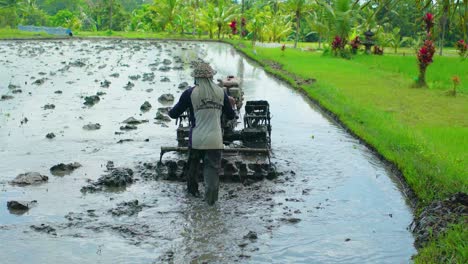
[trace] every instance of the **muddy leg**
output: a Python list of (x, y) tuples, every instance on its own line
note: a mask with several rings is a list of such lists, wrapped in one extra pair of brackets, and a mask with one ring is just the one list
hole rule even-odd
[(189, 155), (188, 162), (189, 162), (187, 174), (187, 189), (189, 193), (195, 196), (199, 196), (198, 183), (198, 177), (200, 165), (200, 161), (203, 156), (203, 151), (194, 149), (191, 149)]
[(221, 150), (207, 150), (204, 159), (204, 169), (203, 171), (205, 187), (205, 199), (209, 205), (213, 205), (218, 199), (219, 185), (219, 177), (218, 172), (220, 167), (221, 157)]

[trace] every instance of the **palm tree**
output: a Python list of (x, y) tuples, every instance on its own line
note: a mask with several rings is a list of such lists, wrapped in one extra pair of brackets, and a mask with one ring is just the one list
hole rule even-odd
[(236, 15), (237, 10), (237, 6), (233, 5), (230, 5), (225, 2), (225, 0), (218, 0), (217, 6), (212, 9), (214, 12), (214, 17), (218, 31), (218, 38), (219, 40), (221, 36), (220, 36), (222, 31), (229, 21), (231, 21)]
[(292, 11), (296, 25), (295, 39), (294, 48), (298, 47), (297, 46), (297, 43), (299, 39), (300, 30), (301, 24), (300, 24), (302, 17), (303, 14), (310, 11), (311, 9), (311, 4), (310, 0), (287, 0), (286, 4), (287, 4), (289, 10)]

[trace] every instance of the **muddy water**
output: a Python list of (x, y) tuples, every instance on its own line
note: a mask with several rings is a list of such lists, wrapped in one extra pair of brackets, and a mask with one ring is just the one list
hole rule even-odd
[[(61, 41), (0, 41), (0, 94), (15, 97), (0, 102), (0, 257), (3, 263), (164, 263), (227, 263), (236, 261), (255, 263), (407, 263), (415, 252), (412, 234), (406, 229), (412, 218), (412, 213), (391, 172), (375, 155), (313, 106), (302, 96), (274, 78), (224, 44), (179, 42), (65, 40)], [(218, 70), (218, 78), (230, 74), (242, 77), (246, 99), (268, 99), (272, 110), (274, 162), (284, 174), (273, 181), (264, 181), (247, 186), (237, 183), (223, 183), (218, 206), (208, 208), (201, 199), (185, 195), (184, 183), (158, 181), (141, 175), (139, 168), (142, 162), (155, 162), (159, 157), (159, 146), (175, 144), (175, 125), (172, 121), (166, 126), (153, 122), (157, 108), (165, 106), (156, 100), (161, 94), (170, 93), (179, 96), (178, 83), (191, 80), (188, 61), (201, 56)], [(107, 161), (113, 161), (115, 165), (134, 169), (136, 182), (124, 189), (84, 194), (79, 191), (90, 180), (95, 180), (105, 173)], [(8, 184), (17, 174), (34, 170), (49, 176), (49, 182), (38, 186), (19, 187)], [(38, 204), (23, 215), (9, 213), (6, 203), (10, 200), (37, 200)], [(51, 175), (49, 167), (61, 163), (80, 162), (83, 166), (70, 175), (60, 177)], [(121, 122), (129, 117), (149, 120), (136, 129), (119, 135)], [(117, 215), (111, 212), (121, 203), (137, 199), (140, 207), (133, 213)], [(132, 80), (135, 86), (129, 90), (124, 89), (131, 75), (141, 75), (154, 72), (154, 81)], [(83, 97), (98, 93), (105, 92), (99, 103), (91, 107), (83, 106)], [(180, 66), (181, 70), (160, 71), (156, 61), (172, 60), (169, 67)], [(101, 124), (101, 129), (94, 131), (83, 130), (83, 126), (91, 122)], [(140, 112), (140, 105), (147, 100), (154, 106), (149, 112)], [(13, 94), (8, 84), (18, 85), (22, 92)], [(31, 228), (42, 224), (50, 228), (42, 232)], [(55, 109), (43, 110), (45, 104), (55, 104)], [(244, 237), (250, 232), (256, 232), (257, 239)], [(105, 80), (111, 81), (108, 89), (100, 87)], [(46, 78), (42, 85), (33, 84), (36, 79)], [(57, 136), (53, 139), (44, 138), (51, 131)], [(162, 77), (168, 77), (171, 82), (161, 82)], [(119, 144), (120, 139), (134, 140)], [(21, 124), (26, 116), (29, 122)]]

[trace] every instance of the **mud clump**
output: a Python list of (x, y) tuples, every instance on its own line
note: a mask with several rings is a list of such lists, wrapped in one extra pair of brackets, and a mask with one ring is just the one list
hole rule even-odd
[(89, 131), (95, 130), (99, 130), (101, 127), (102, 126), (98, 123), (90, 123), (88, 124), (83, 126), (83, 129), (86, 130), (91, 130)]
[(150, 81), (148, 82), (154, 81), (155, 75), (154, 73), (144, 73), (143, 76), (142, 81), (145, 82)]
[(36, 200), (30, 201), (16, 201), (12, 200), (7, 202), (7, 207), (10, 212), (10, 213), (17, 214), (22, 214), (26, 212), (31, 208), (37, 204), (37, 202)]
[(243, 237), (245, 239), (255, 240), (259, 238), (258, 237), (257, 233), (253, 231), (249, 231), (248, 234)]
[(40, 78), (42, 79), (38, 79), (31, 84), (37, 85), (41, 85), (45, 83), (46, 79), (44, 78)]
[(158, 101), (164, 104), (171, 103), (174, 101), (174, 96), (171, 94), (165, 94), (161, 95), (158, 99)]
[(427, 206), (417, 218), (411, 223), (410, 228), (415, 237), (415, 245), (418, 249), (422, 247), (433, 237), (437, 237), (446, 231), (449, 225), (457, 223), (459, 220), (468, 216), (468, 195), (465, 193), (458, 193), (447, 199), (442, 201), (436, 201)]
[(119, 129), (123, 131), (136, 130), (137, 128), (137, 126), (133, 125), (128, 125), (128, 124), (124, 126), (119, 127), (121, 128)]
[(188, 88), (189, 86), (190, 85), (186, 82), (183, 82), (179, 84), (178, 87), (179, 89), (183, 89), (184, 90)]
[(10, 100), (14, 98), (13, 96), (9, 95), (2, 95), (0, 99), (0, 100), (4, 101), (5, 100)]
[(168, 77), (164, 77), (159, 81), (162, 82), (170, 82), (170, 79)]
[(85, 100), (84, 105), (91, 106), (95, 105), (96, 104), (100, 101), (100, 97), (96, 95), (91, 95), (93, 96), (87, 96), (83, 99)]
[(47, 139), (52, 139), (56, 137), (57, 136), (53, 133), (50, 133), (46, 134), (46, 136)]
[(31, 225), (30, 228), (35, 231), (37, 232), (44, 233), (56, 236), (57, 235), (56, 231), (57, 230), (49, 225), (43, 224), (40, 225)]
[(10, 184), (15, 185), (23, 186), (30, 185), (34, 185), (44, 183), (48, 181), (48, 177), (37, 172), (28, 172), (23, 174), (19, 174), (15, 179), (10, 182)]
[(132, 216), (139, 213), (144, 207), (144, 205), (139, 204), (139, 200), (131, 200), (133, 201), (124, 202), (117, 204), (117, 207), (109, 210), (107, 211), (114, 216), (120, 216), (124, 215), (128, 216)]
[(55, 105), (53, 104), (47, 104), (43, 106), (43, 109), (46, 110), (50, 110), (55, 109)]
[(132, 117), (130, 117), (128, 118), (121, 123), (124, 123), (128, 125), (138, 125), (143, 123), (147, 123), (149, 121), (147, 120), (139, 120)]
[(168, 115), (168, 110), (165, 108), (159, 108), (156, 114), (156, 115), (155, 119), (158, 120), (165, 122), (167, 122), (171, 121), (171, 119)]
[(50, 170), (51, 174), (55, 175), (56, 176), (63, 176), (71, 174), (73, 171), (82, 166), (80, 163), (76, 162), (67, 164), (62, 163), (58, 164), (51, 167)]
[(147, 101), (146, 101), (141, 105), (140, 110), (144, 112), (145, 112), (149, 111), (152, 107), (152, 105)]
[(104, 81), (100, 83), (100, 86), (103, 88), (109, 88), (111, 83), (110, 81), (106, 80), (104, 80)]
[(171, 69), (171, 67), (167, 66), (163, 65), (165, 66), (161, 66), (158, 70), (164, 72), (170, 71)]
[(82, 192), (92, 192), (99, 191), (103, 190), (103, 187), (112, 188), (126, 187), (128, 185), (134, 182), (133, 174), (133, 170), (129, 168), (118, 168), (110, 167), (110, 172), (102, 176), (95, 182), (90, 184), (91, 185), (86, 186), (81, 189)]
[(130, 81), (124, 86), (124, 89), (129, 90), (130, 90), (136, 85)]
[(22, 90), (20, 89), (15, 89), (17, 90), (12, 90), (13, 95), (14, 94), (17, 94), (22, 93)]
[(141, 75), (130, 75), (129, 78), (130, 79), (134, 81), (139, 80), (141, 77)]

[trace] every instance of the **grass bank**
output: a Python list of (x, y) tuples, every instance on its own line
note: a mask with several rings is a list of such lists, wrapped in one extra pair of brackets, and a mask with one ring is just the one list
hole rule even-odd
[[(320, 53), (289, 49), (283, 52), (278, 48), (252, 47), (250, 43), (233, 41), (233, 45), (253, 59), (264, 65), (266, 70), (284, 79), (316, 101), (323, 107), (335, 114), (342, 123), (400, 169), (405, 179), (418, 198), (420, 208), (435, 200), (444, 199), (455, 192), (468, 192), (468, 117), (468, 61), (461, 61), (458, 57), (436, 56), (435, 61), (429, 68), (427, 74), (428, 88), (411, 88), (418, 73), (415, 56), (377, 56), (357, 55), (351, 61), (324, 55)], [(435, 240), (422, 250), (415, 260), (418, 263), (441, 263), (442, 260), (453, 263), (464, 263), (468, 261), (466, 252), (468, 237), (464, 223), (452, 227), (445, 235)], [(451, 78), (456, 75), (462, 79), (457, 97), (446, 95), (453, 85)]]
[(44, 32), (30, 32), (22, 31), (15, 29), (4, 28), (0, 28), (0, 39), (25, 39), (48, 38), (55, 37), (52, 35), (48, 34)]

